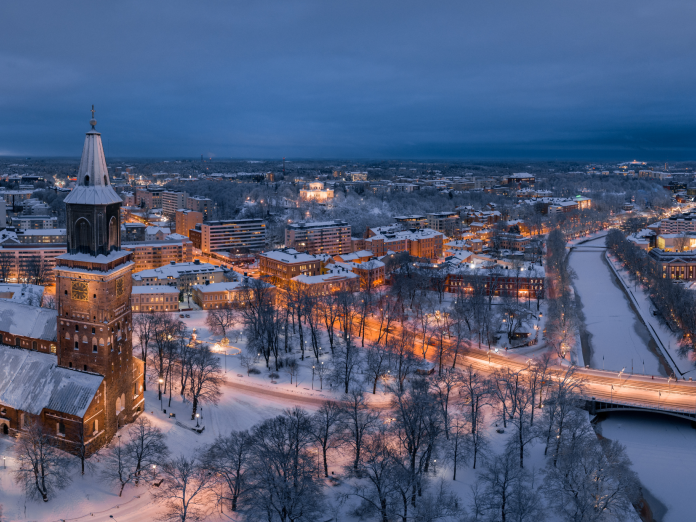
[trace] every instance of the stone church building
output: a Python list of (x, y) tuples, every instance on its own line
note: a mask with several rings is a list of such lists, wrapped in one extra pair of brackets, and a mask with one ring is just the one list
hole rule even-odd
[[(120, 209), (122, 201), (111, 186), (103, 151), (100, 133), (95, 130), (96, 121), (91, 119), (92, 128), (86, 135), (76, 186), (65, 199), (67, 215), (67, 253), (58, 257), (55, 269), (56, 283), (56, 318), (55, 342), (23, 337), (14, 346), (0, 345), (0, 436), (17, 434), (30, 420), (37, 420), (49, 429), (68, 451), (79, 451), (83, 444), (89, 455), (109, 442), (120, 426), (133, 421), (144, 409), (144, 364), (132, 354), (131, 275), (134, 265), (130, 253), (121, 249)], [(26, 330), (18, 317), (14, 330)], [(49, 342), (50, 349), (41, 349)]]

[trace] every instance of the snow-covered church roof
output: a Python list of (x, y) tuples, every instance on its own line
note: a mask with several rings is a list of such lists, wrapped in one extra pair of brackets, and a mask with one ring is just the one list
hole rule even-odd
[(13, 300), (0, 299), (0, 331), (6, 332), (15, 335), (50, 341), (55, 341), (57, 338), (57, 311), (52, 309), (38, 307), (19, 303)]
[(92, 129), (86, 135), (80, 166), (78, 172), (76, 186), (65, 199), (65, 203), (72, 204), (84, 204), (97, 205), (118, 203), (123, 201), (113, 189), (110, 183), (100, 133), (95, 130), (96, 121), (94, 117), (94, 109), (92, 109), (93, 116), (90, 122)]
[(70, 369), (57, 367), (57, 356), (4, 345), (0, 345), (0, 404), (38, 416), (45, 408), (63, 413), (83, 417), (103, 380), (102, 376)]

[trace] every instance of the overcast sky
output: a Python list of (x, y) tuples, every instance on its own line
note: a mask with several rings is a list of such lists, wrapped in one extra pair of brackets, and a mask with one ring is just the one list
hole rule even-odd
[(220, 158), (370, 158), (455, 159), (459, 158), (640, 159), (669, 160), (696, 159), (696, 4), (695, 0), (471, 1), (345, 0), (97, 1), (20, 1), (0, 3), (0, 155), (80, 155), (92, 103), (96, 106), (98, 124), (109, 156), (194, 157), (204, 153)]

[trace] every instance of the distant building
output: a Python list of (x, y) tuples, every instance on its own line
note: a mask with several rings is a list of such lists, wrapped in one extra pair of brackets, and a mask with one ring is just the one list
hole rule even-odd
[(324, 188), (324, 182), (312, 182), (308, 184), (308, 188), (304, 188), (300, 190), (300, 199), (306, 201), (310, 201), (325, 202), (330, 199), (333, 199), (334, 195), (334, 189)]
[(418, 229), (424, 228), (428, 226), (428, 217), (421, 215), (405, 215), (403, 216), (395, 216), (395, 221), (401, 225), (404, 230), (413, 228)]
[(198, 285), (194, 286), (192, 296), (195, 303), (205, 310), (218, 308), (234, 304), (247, 296), (248, 286), (241, 282), (233, 281), (235, 282), (226, 282)]
[(290, 285), (299, 285), (311, 291), (315, 295), (326, 295), (330, 293), (342, 290), (357, 291), (360, 286), (360, 276), (347, 267), (340, 264), (335, 264), (326, 268), (321, 274), (313, 275), (307, 275), (301, 274), (292, 278)]
[(134, 270), (135, 272), (152, 269), (171, 263), (189, 263), (193, 261), (193, 243), (189, 240), (166, 240), (158, 241), (134, 243), (122, 243), (121, 249), (132, 252), (132, 259), (135, 264)]
[(534, 185), (535, 183), (535, 176), (531, 174), (527, 173), (516, 173), (503, 177), (503, 183), (509, 185), (519, 185), (523, 184)]
[(53, 244), (57, 243), (61, 244), (65, 244), (67, 240), (67, 233), (66, 229), (40, 229), (36, 230), (17, 230), (17, 238), (20, 244), (38, 244), (49, 243)]
[(312, 254), (321, 254), (338, 255), (351, 252), (351, 228), (346, 221), (337, 220), (325, 222), (301, 222), (288, 225), (285, 232), (285, 247)]
[(458, 212), (454, 211), (448, 212), (427, 213), (427, 227), (438, 232), (449, 235), (452, 235), (460, 231), (461, 227), (461, 220)]
[(19, 215), (21, 216), (12, 217), (11, 222), (13, 226), (19, 229), (28, 230), (51, 229), (57, 228), (57, 217), (53, 216), (27, 215)]
[(204, 217), (203, 213), (183, 208), (178, 208), (175, 213), (175, 233), (189, 237), (189, 231), (194, 228), (198, 223), (203, 223)]
[(171, 234), (171, 229), (162, 227), (148, 226), (145, 232), (145, 241), (162, 241)]
[(186, 208), (188, 196), (187, 192), (173, 191), (162, 191), (162, 207), (163, 213), (168, 219), (173, 221), (175, 219), (176, 211), (182, 208)]
[(124, 223), (122, 226), (122, 232), (123, 242), (145, 242), (145, 237), (146, 231), (148, 227), (142, 223)]
[(188, 196), (186, 202), (186, 209), (202, 213), (204, 217), (204, 220), (208, 220), (211, 215), (213, 204), (211, 199), (203, 197), (197, 196)]
[(291, 279), (299, 275), (315, 276), (321, 274), (326, 258), (300, 252), (290, 248), (282, 250), (265, 252), (259, 255), (259, 270), (262, 276), (266, 276), (269, 281), (274, 284), (283, 286), (288, 284)]
[(241, 219), (239, 220), (230, 220), (212, 221), (196, 224), (194, 229), (189, 231), (189, 236), (194, 243), (200, 243), (198, 247), (203, 253), (220, 252), (226, 252), (239, 253), (262, 250), (265, 246), (266, 234), (266, 225), (262, 219)]

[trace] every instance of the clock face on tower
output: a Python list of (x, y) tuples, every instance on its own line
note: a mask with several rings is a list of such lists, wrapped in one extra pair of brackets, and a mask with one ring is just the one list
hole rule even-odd
[(124, 280), (121, 278), (116, 281), (116, 294), (117, 296), (121, 296), (123, 294), (124, 290)]
[(72, 299), (77, 300), (88, 301), (88, 283), (80, 281), (72, 281), (71, 295)]

